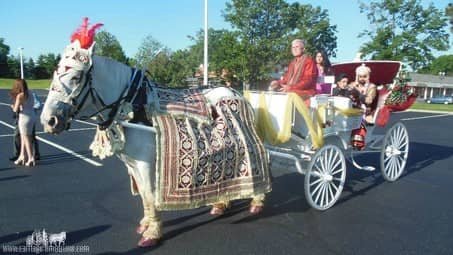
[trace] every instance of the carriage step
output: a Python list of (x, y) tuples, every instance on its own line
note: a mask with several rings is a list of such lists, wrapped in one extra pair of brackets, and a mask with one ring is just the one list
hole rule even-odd
[(353, 165), (353, 166), (360, 170), (369, 171), (371, 172), (372, 171), (376, 170), (376, 168), (372, 166), (362, 166), (357, 163), (354, 159), (354, 155), (352, 151), (351, 153), (349, 162), (350, 161)]
[(376, 170), (376, 168), (372, 166), (363, 166), (359, 168), (358, 169), (366, 171), (370, 171), (371, 172)]

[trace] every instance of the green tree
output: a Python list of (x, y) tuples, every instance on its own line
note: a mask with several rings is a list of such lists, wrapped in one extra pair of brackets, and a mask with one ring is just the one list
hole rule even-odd
[(449, 49), (449, 35), (446, 30), (447, 20), (445, 15), (431, 3), (428, 7), (424, 8), (419, 0), (381, 0), (368, 3), (360, 2), (360, 12), (366, 14), (371, 25), (371, 28), (363, 31), (359, 36), (362, 37), (369, 37), (370, 41), (366, 42), (361, 48), (361, 52), (365, 55), (377, 60), (395, 60), (402, 61), (408, 64), (412, 69), (416, 70), (427, 66), (434, 58), (432, 50), (444, 51)]
[(9, 74), (8, 61), (8, 56), (10, 49), (10, 47), (4, 43), (4, 38), (0, 38), (0, 77), (5, 77)]
[(36, 77), (34, 75), (35, 63), (33, 59), (31, 58), (29, 58), (26, 62), (24, 59), (24, 77), (27, 79), (36, 79)]
[(46, 79), (50, 78), (53, 74), (53, 72), (56, 68), (61, 57), (52, 53), (49, 53), (49, 54), (42, 55), (44, 54), (39, 55), (36, 63), (34, 71), (34, 75), (36, 79)]
[(171, 74), (169, 70), (169, 65), (171, 56), (171, 52), (167, 49), (166, 49), (159, 52), (151, 59), (150, 59), (146, 68), (152, 80), (160, 84), (164, 85), (168, 85), (172, 81), (171, 78)]
[(231, 23), (232, 27), (237, 31), (243, 54), (248, 57), (243, 59), (241, 78), (251, 84), (256, 84), (260, 80), (266, 79), (275, 63), (279, 61), (278, 57), (287, 44), (287, 37), (291, 31), (289, 15), (288, 16), (289, 6), (284, 0), (232, 0), (231, 2), (227, 2), (224, 14), (225, 20)]
[(453, 76), (453, 55), (445, 55), (441, 56), (437, 57), (439, 58), (434, 59), (430, 65), (420, 71), (422, 73), (437, 75), (440, 73), (445, 73), (445, 75), (449, 76)]
[(96, 43), (95, 48), (95, 53), (96, 55), (108, 57), (123, 63), (127, 64), (128, 59), (127, 58), (119, 42), (114, 35), (104, 30), (96, 34), (95, 39)]
[(16, 78), (20, 77), (21, 73), (20, 66), (20, 61), (19, 56), (8, 56), (7, 62), (8, 70), (8, 74), (5, 76), (8, 78)]
[[(216, 73), (217, 77), (221, 75), (223, 69), (227, 69), (230, 73), (243, 76), (243, 64), (245, 61), (245, 55), (241, 45), (237, 38), (238, 38), (238, 33), (223, 29), (221, 30), (209, 29), (208, 31), (209, 41), (208, 46), (209, 56), (208, 54), (209, 62), (208, 71)], [(191, 69), (185, 71), (193, 73), (203, 61), (204, 35), (204, 31), (200, 30), (194, 37), (189, 37), (196, 43), (190, 47), (190, 53), (186, 62), (190, 65)]]
[(175, 52), (171, 55), (171, 60), (168, 67), (171, 75), (171, 81), (169, 85), (175, 87), (187, 86), (187, 77), (193, 77), (195, 71), (200, 63), (199, 54), (194, 51), (193, 46), (188, 49), (179, 50)]
[(238, 48), (242, 53), (238, 60), (242, 62), (242, 69), (241, 78), (250, 84), (254, 84), (266, 79), (275, 68), (277, 64), (287, 64), (291, 57), (289, 47), (291, 41), (297, 37), (307, 40), (308, 51), (314, 51), (315, 48), (321, 48), (331, 55), (335, 56), (336, 44), (336, 26), (330, 25), (327, 11), (319, 8), (315, 8), (310, 5), (303, 5), (296, 3), (289, 5), (285, 0), (232, 0), (230, 4), (228, 1), (224, 15), (226, 21), (230, 22), (238, 35), (238, 39), (240, 44)]
[(170, 52), (170, 50), (157, 40), (153, 37), (149, 35), (143, 39), (142, 44), (141, 44), (135, 57), (135, 65), (140, 68), (144, 68), (149, 66), (149, 65), (156, 56), (161, 52), (166, 52), (166, 53)]
[(450, 24), (450, 30), (453, 34), (453, 3), (449, 3), (448, 6), (447, 6), (445, 11), (447, 16), (449, 16), (450, 22), (449, 20)]
[[(293, 35), (294, 38), (303, 38), (306, 42), (306, 50), (312, 54), (314, 54), (316, 50), (324, 50), (328, 56), (335, 57), (336, 55), (337, 43), (337, 39), (336, 35), (337, 29), (336, 25), (331, 25), (330, 22), (327, 10), (324, 10), (319, 7), (314, 7), (308, 4), (302, 5), (298, 3), (291, 4), (290, 14), (295, 23), (295, 31)], [(289, 53), (289, 50), (285, 51)]]

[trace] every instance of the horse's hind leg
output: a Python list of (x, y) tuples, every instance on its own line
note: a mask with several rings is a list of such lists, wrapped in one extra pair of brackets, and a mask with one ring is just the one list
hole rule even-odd
[(211, 215), (218, 216), (223, 215), (227, 209), (231, 206), (231, 202), (229, 201), (219, 201), (213, 204), (212, 203), (212, 208), (210, 212)]
[(256, 215), (262, 212), (264, 206), (265, 194), (261, 194), (253, 196), (251, 201), (250, 206), (249, 212), (254, 215)]

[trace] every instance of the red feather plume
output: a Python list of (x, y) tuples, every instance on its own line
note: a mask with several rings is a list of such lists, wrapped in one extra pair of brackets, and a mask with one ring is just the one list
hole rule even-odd
[(97, 29), (104, 25), (101, 23), (94, 24), (90, 29), (88, 29), (88, 25), (89, 25), (87, 16), (85, 17), (82, 24), (71, 36), (71, 43), (77, 40), (80, 42), (81, 48), (88, 49), (92, 44), (94, 40), (96, 29)]

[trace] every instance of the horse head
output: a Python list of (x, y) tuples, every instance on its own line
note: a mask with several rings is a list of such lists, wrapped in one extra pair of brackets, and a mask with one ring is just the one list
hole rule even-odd
[(87, 31), (88, 21), (86, 17), (84, 22), (80, 28), (72, 35), (71, 42), (65, 49), (56, 70), (54, 72), (49, 92), (41, 116), (41, 122), (45, 131), (52, 133), (59, 133), (68, 128), (70, 122), (81, 106), (81, 100), (80, 95), (90, 81), (90, 73), (93, 62), (93, 54), (95, 42), (93, 40), (94, 34), (94, 30), (103, 24), (97, 24)]

